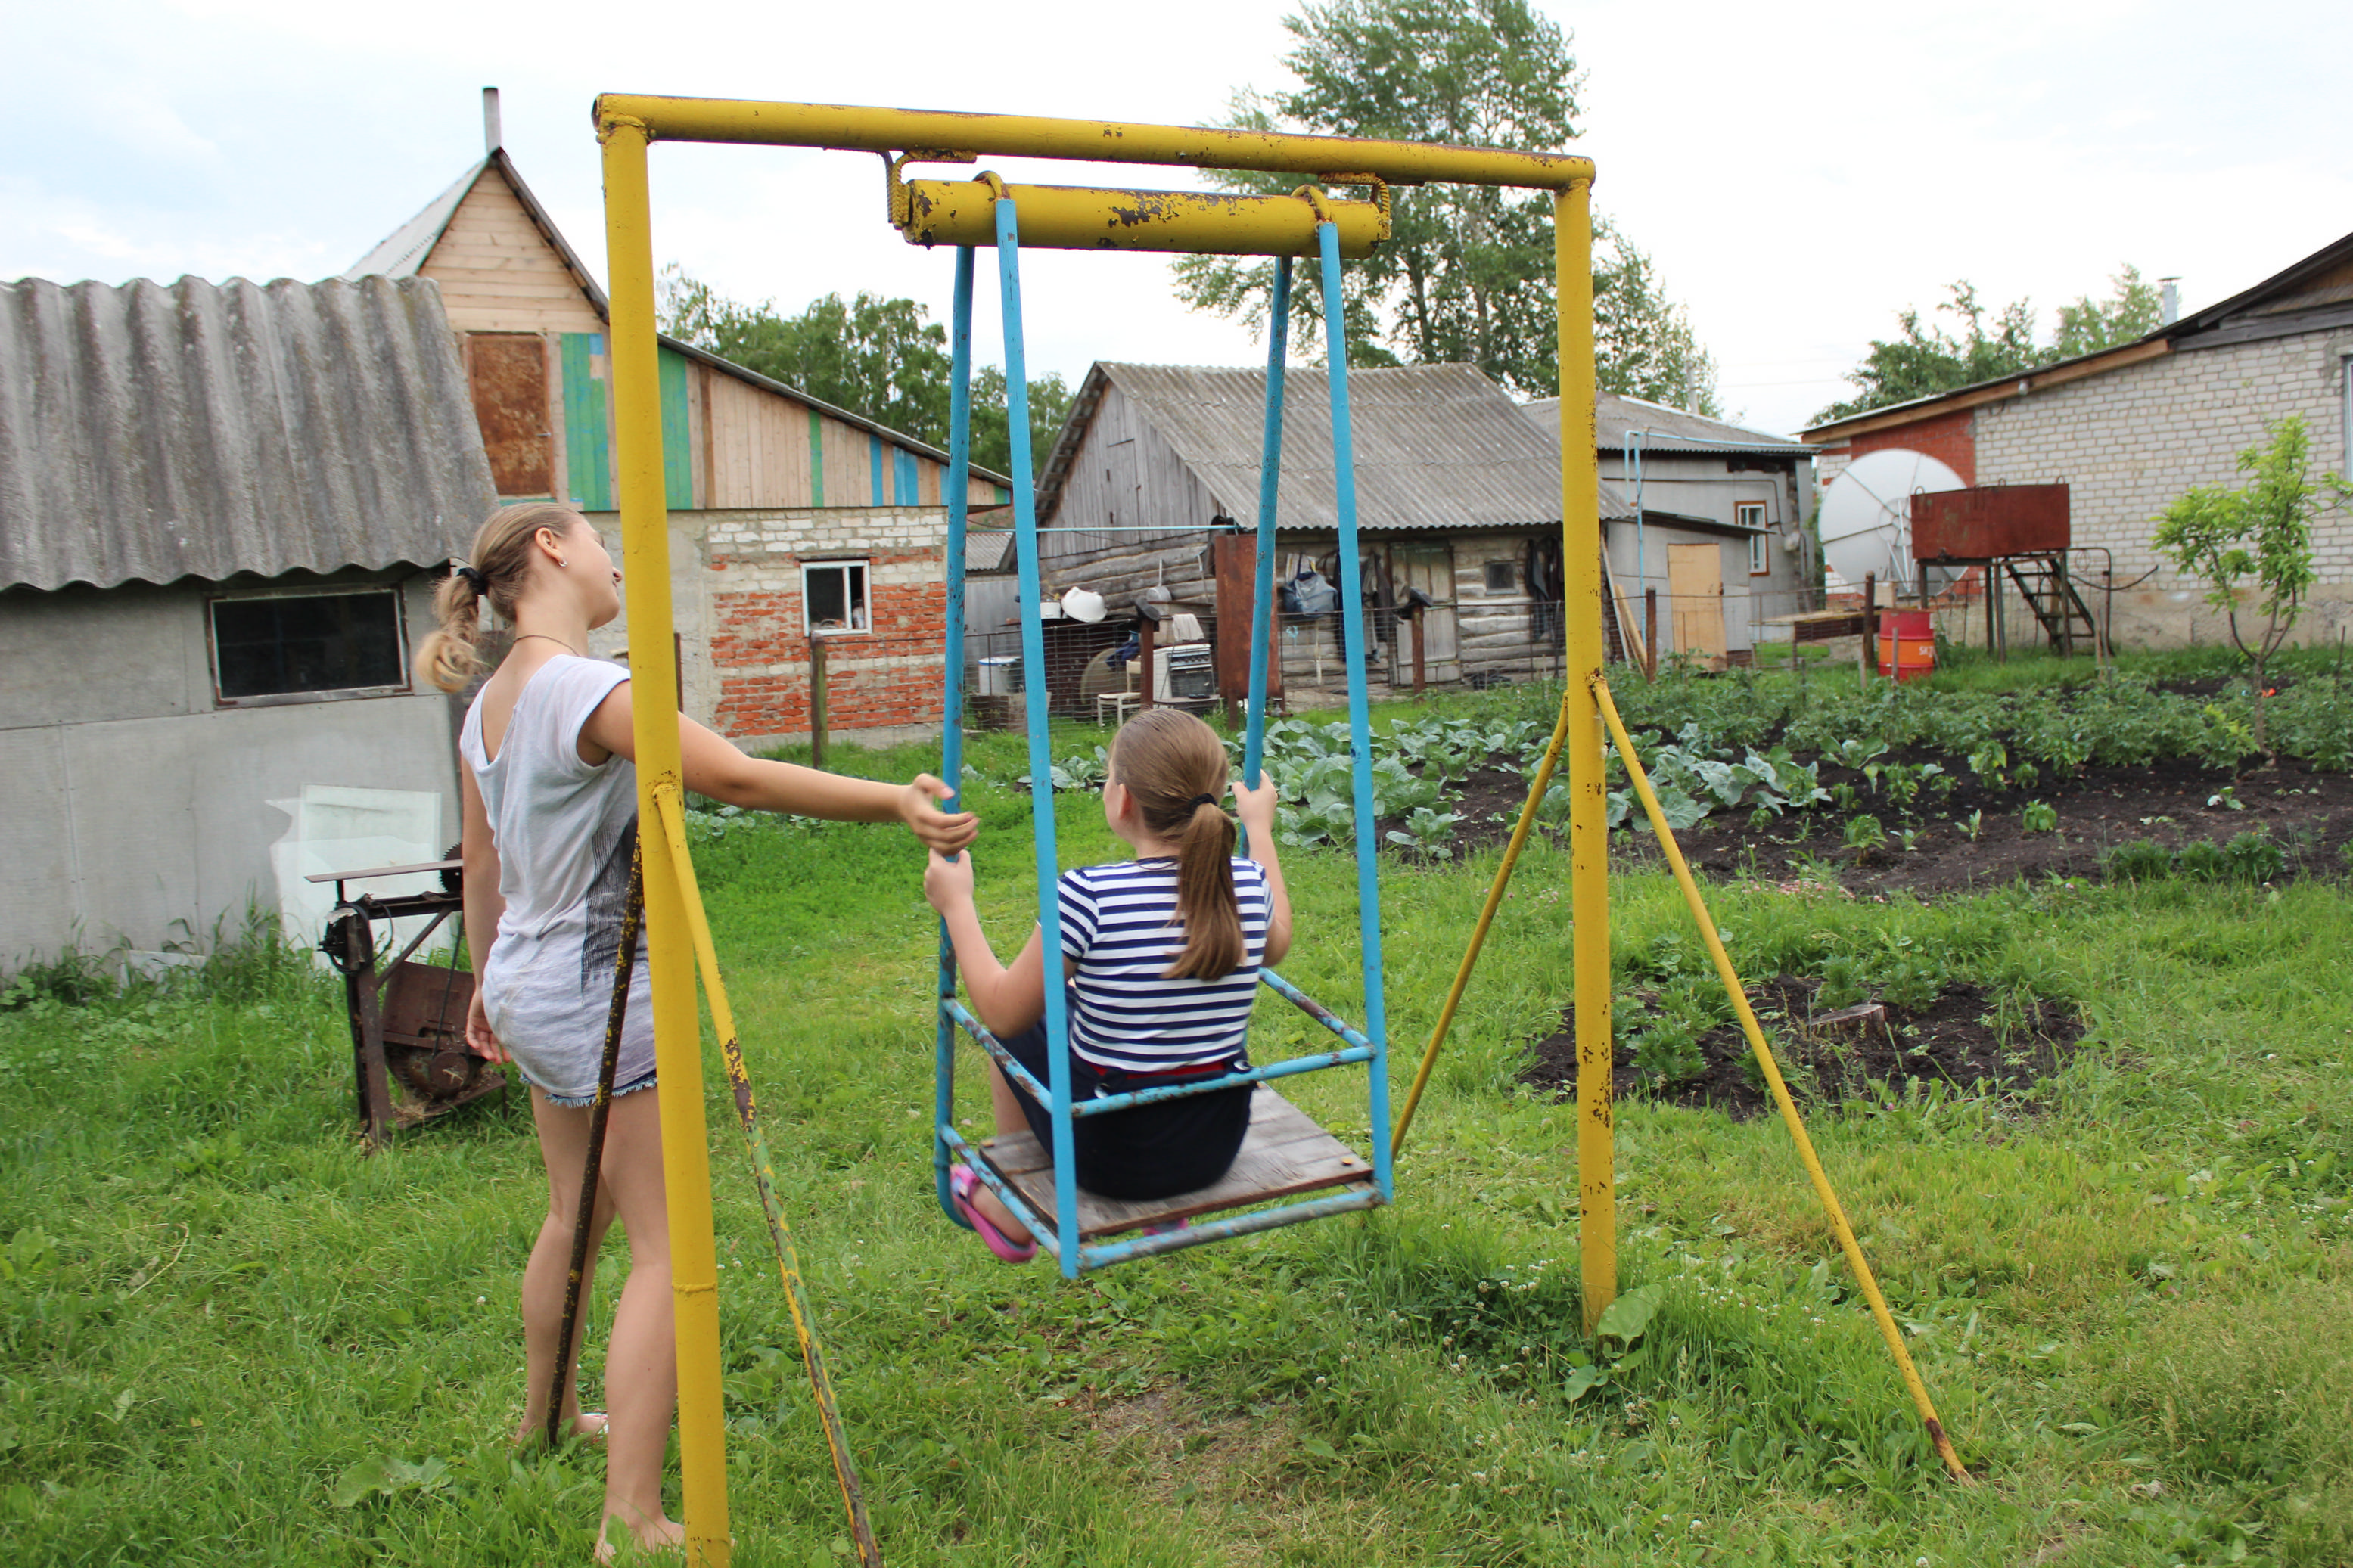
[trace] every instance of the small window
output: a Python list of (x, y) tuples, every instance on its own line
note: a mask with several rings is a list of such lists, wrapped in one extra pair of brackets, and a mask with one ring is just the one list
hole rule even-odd
[(1509, 594), (1517, 587), (1517, 574), (1514, 563), (1507, 561), (1489, 561), (1484, 565), (1484, 590), (1491, 594)]
[(804, 565), (805, 629), (812, 636), (870, 631), (866, 562), (823, 562)]
[(325, 593), (262, 595), (213, 599), (208, 606), (216, 695), (222, 705), (256, 704), (409, 690), (398, 592), (390, 588)]
[(1755, 531), (1748, 537), (1748, 573), (1754, 576), (1769, 575), (1771, 567), (1770, 547), (1773, 538), (1767, 531), (1767, 508), (1764, 503), (1738, 503), (1736, 507), (1736, 521), (1741, 527)]

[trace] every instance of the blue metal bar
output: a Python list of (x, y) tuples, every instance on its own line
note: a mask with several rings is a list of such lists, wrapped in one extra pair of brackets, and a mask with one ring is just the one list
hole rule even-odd
[(1247, 703), (1243, 783), (1254, 790), (1261, 783), (1269, 679), (1270, 624), (1273, 612), (1273, 570), (1292, 270), (1291, 258), (1277, 258), (1270, 320), (1267, 393), (1265, 402), (1251, 630), (1250, 683)]
[[(944, 482), (947, 512), (947, 595), (944, 667), (942, 777), (955, 793), (944, 805), (953, 811), (960, 799), (964, 737), (962, 681), (965, 638), (965, 545), (968, 517), (971, 312), (976, 253), (968, 246), (957, 248), (952, 326), (952, 384), (950, 460)], [(935, 1067), (935, 1126), (951, 1122), (954, 1110), (955, 1029), (945, 1008), (955, 1005), (956, 976), (954, 951), (944, 918), (940, 922), (938, 987), (943, 1007), (938, 1027)], [(943, 1212), (958, 1225), (967, 1225), (953, 1203), (948, 1144), (934, 1139), (935, 1193)]]
[[(1074, 1102), (1071, 1112), (1074, 1118), (1126, 1109), (1138, 1104), (1154, 1103), (1372, 1059), (1372, 1044), (1310, 1002), (1306, 1007), (1350, 1043), (1343, 1050), (1286, 1059), (1219, 1077)], [(944, 1026), (962, 1026), (997, 1064), (1007, 1078), (1042, 1105), (1048, 1102), (1050, 1094), (969, 1011), (949, 997), (940, 1007)]]
[(1290, 1058), (1196, 1082), (1183, 1082), (1079, 1101), (1072, 1107), (1073, 1117), (1092, 1116), (1328, 1068), (1372, 1059), (1373, 1048), (1367, 1045), (1314, 1056)]
[[(1039, 921), (1048, 980), (1044, 986), (1059, 1235), (1075, 1235), (1077, 1207), (1065, 986), (1058, 984), (1062, 951), (1059, 913), (1059, 861), (1051, 773), (1049, 702), (1040, 608), (1041, 593), (1018, 267), (1018, 216), (1014, 201), (1003, 197), (995, 204), (1018, 563)], [(1063, 1275), (1074, 1279), (1080, 1269), (1076, 1248), (1059, 1256)], [(1336, 258), (1336, 239), (1327, 242)]]
[(1339, 1194), (1240, 1215), (1124, 1240), (1082, 1245), (1079, 1250), (1082, 1268), (1096, 1268), (1335, 1215), (1382, 1206), (1390, 1200), (1377, 1186), (1353, 1187)]
[(1050, 1102), (1052, 1092), (1034, 1077), (974, 1015), (951, 997), (943, 999), (942, 1009), (944, 1019), (963, 1027), (997, 1065), (1008, 1079), (1024, 1090), (1042, 1106)]
[(1369, 1084), (1377, 1184), (1385, 1201), (1393, 1194), (1386, 1052), (1386, 1026), (1377, 879), (1377, 846), (1372, 783), (1358, 531), (1348, 387), (1345, 303), (1336, 224), (1318, 225), (1336, 494), (1344, 634), (1353, 765), (1354, 810), (1362, 961), (1364, 1031), (1375, 1045)]
[(1352, 1046), (1377, 1049), (1377, 1039), (1354, 1028), (1271, 969), (1261, 969), (1261, 982), (1305, 1013), (1323, 1026)]

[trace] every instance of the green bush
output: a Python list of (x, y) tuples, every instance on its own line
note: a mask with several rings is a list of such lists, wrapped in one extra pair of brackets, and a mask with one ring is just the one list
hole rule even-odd
[(2267, 882), (2279, 876), (2284, 868), (2284, 858), (2282, 848), (2265, 832), (2252, 830), (2236, 835), (2224, 847), (2223, 853), (2234, 876), (2252, 882)]
[(2137, 840), (2116, 846), (2105, 852), (2102, 858), (2103, 872), (2110, 879), (2139, 882), (2156, 880), (2170, 876), (2174, 869), (2174, 855), (2162, 845), (2147, 840)]
[(2217, 881), (2225, 879), (2231, 873), (2231, 863), (2223, 849), (2211, 842), (2200, 841), (2184, 847), (2179, 853), (2177, 862), (2180, 874), (2196, 880)]

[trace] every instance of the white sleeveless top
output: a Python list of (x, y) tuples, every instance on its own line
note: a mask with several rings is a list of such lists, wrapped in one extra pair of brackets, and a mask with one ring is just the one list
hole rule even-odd
[[(578, 1100), (596, 1092), (638, 825), (634, 763), (617, 755), (594, 767), (580, 759), (577, 741), (586, 721), (629, 671), (608, 661), (560, 654), (533, 673), (518, 696), (496, 759), (486, 755), (479, 696), (468, 712), (459, 742), (481, 794), (500, 865), (505, 909), (481, 975), (484, 1008), (492, 1028), (529, 1080), (549, 1094)], [(615, 1084), (623, 1088), (651, 1072), (654, 1061), (650, 986), (641, 932)]]

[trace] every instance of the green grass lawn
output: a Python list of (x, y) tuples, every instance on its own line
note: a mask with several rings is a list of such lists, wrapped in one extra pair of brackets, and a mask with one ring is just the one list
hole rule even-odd
[[(1753, 977), (1904, 946), (1997, 992), (2073, 1000), (2093, 1025), (2086, 1049), (2025, 1104), (1939, 1097), (1812, 1114), (1812, 1132), (1963, 1455), (1985, 1481), (1967, 1491), (1942, 1478), (1778, 1123), (1624, 1101), (1617, 1125), (1623, 1286), (1660, 1288), (1660, 1307), (1632, 1355), (1580, 1334), (1571, 1110), (1514, 1089), (1524, 1042), (1552, 1028), (1570, 985), (1566, 863), (1531, 847), (1400, 1167), (1398, 1206), (1063, 1281), (1044, 1263), (1010, 1269), (936, 1212), (929, 1168), (934, 940), (912, 840), (881, 828), (732, 826), (697, 850), (707, 900), (879, 1534), (893, 1564), (2133, 1564), (2353, 1562), (2353, 1289), (2344, 1241), (2353, 1167), (2353, 898), (2344, 883), (2021, 888), (1931, 906), (1785, 895), (1761, 881), (1714, 890), (1736, 957)], [(363, 1159), (349, 1127), (348, 1042), (334, 993), (252, 955), (192, 993), (69, 1001), (28, 979), (0, 1023), (0, 1561), (11, 1563), (528, 1563), (585, 1562), (601, 1483), (594, 1451), (509, 1452), (522, 1395), (514, 1291), (544, 1192), (526, 1116), (491, 1101)], [(711, 1097), (737, 1563), (841, 1563), (841, 1513), (723, 1092)], [(1493, 874), (1493, 857), (1388, 872), (1383, 910), (1392, 1032), (1409, 1072)], [(976, 740), (983, 913), (1009, 947), (1032, 907), (1021, 742)], [(1301, 939), (1286, 972), (1343, 1014), (1357, 1014), (1352, 865), (1328, 849), (1290, 857)], [(1613, 942), (1622, 969), (1686, 921), (1671, 881), (1641, 872), (1614, 881)], [(1361, 1073), (1323, 1073), (1285, 1089), (1344, 1138), (1365, 1133)], [(1110, 857), (1096, 802), (1062, 801), (1063, 862)], [(1307, 1024), (1268, 998), (1254, 1043), (1261, 1060), (1308, 1044)], [(912, 748), (835, 763), (893, 777), (927, 764)], [(624, 1265), (616, 1241), (593, 1308), (607, 1321)], [(965, 1109), (985, 1115), (966, 1051)], [(1058, 757), (1102, 737), (1058, 733)]]

